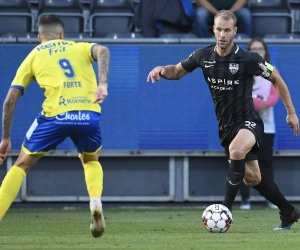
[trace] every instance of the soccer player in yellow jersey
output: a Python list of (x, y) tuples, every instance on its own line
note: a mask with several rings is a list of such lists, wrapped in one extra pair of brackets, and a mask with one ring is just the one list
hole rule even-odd
[[(103, 185), (103, 172), (102, 167), (98, 160), (101, 147), (101, 136), (99, 123), (101, 110), (100, 105), (108, 95), (108, 73), (110, 61), (110, 53), (107, 47), (92, 43), (77, 43), (72, 41), (64, 40), (64, 23), (55, 15), (44, 15), (39, 21), (39, 39), (41, 44), (35, 47), (21, 64), (11, 85), (3, 105), (2, 126), (2, 140), (0, 146), (0, 166), (6, 158), (11, 148), (10, 134), (15, 107), (18, 100), (33, 78), (44, 91), (45, 99), (42, 106), (42, 110), (27, 132), (18, 158), (3, 180), (0, 190), (0, 220), (2, 219), (19, 192), (23, 180), (30, 169), (44, 154), (53, 149), (68, 137), (72, 140), (77, 150), (84, 169), (85, 179), (90, 200), (91, 220), (90, 231), (95, 238), (103, 235), (105, 228), (105, 224), (101, 200)], [(98, 86), (92, 65), (94, 61), (98, 61)]]

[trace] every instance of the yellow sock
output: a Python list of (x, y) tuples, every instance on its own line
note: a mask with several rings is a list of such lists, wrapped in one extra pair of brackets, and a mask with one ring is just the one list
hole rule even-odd
[(10, 206), (12, 204), (19, 192), (22, 182), (26, 175), (25, 171), (17, 166), (14, 165), (9, 171), (6, 175), (2, 183), (0, 190), (0, 220), (3, 218)]
[(88, 192), (90, 199), (97, 197), (100, 199), (102, 194), (103, 186), (103, 172), (101, 164), (97, 161), (91, 161), (85, 164), (84, 165), (85, 180), (86, 182)]

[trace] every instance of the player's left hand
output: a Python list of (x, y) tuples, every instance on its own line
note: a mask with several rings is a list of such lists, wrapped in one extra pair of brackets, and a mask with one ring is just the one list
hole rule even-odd
[(107, 83), (99, 83), (99, 84), (94, 94), (96, 98), (96, 100), (92, 103), (96, 103), (100, 104), (103, 103), (104, 99), (108, 96), (108, 92), (107, 87), (108, 87)]
[(291, 129), (293, 129), (295, 136), (298, 136), (299, 134), (299, 120), (296, 114), (288, 114), (286, 118), (286, 120)]
[(0, 144), (0, 165), (2, 165), (11, 149), (11, 143), (10, 139), (2, 139), (1, 143)]
[(160, 80), (160, 76), (164, 74), (165, 72), (165, 68), (162, 66), (158, 66), (156, 67), (148, 74), (147, 81), (148, 83), (151, 80), (153, 84), (155, 81), (159, 81)]

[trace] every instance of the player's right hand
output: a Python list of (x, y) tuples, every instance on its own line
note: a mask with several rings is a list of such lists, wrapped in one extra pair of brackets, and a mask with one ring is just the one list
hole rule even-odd
[(163, 66), (160, 66), (156, 67), (149, 73), (147, 78), (147, 82), (149, 82), (151, 78), (152, 83), (156, 82), (154, 81), (159, 81), (160, 79), (160, 75), (163, 75), (165, 72), (165, 68)]
[(0, 154), (0, 165), (2, 165), (4, 161), (4, 155), (2, 154)]
[(96, 90), (95, 91), (94, 96), (95, 94), (95, 101), (92, 103), (95, 103), (102, 104), (105, 99), (108, 95), (108, 92), (107, 87), (108, 87), (107, 83), (99, 83), (99, 84)]
[(296, 114), (289, 114), (286, 118), (286, 120), (290, 128), (294, 131), (294, 135), (297, 136), (299, 135), (299, 120)]
[(10, 139), (2, 139), (1, 143), (0, 144), (0, 165), (2, 165), (5, 160), (6, 160), (7, 156), (11, 149), (11, 143)]

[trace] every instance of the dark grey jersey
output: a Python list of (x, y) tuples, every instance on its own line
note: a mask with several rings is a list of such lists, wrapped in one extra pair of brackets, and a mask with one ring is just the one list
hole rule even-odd
[(219, 130), (224, 131), (228, 130), (231, 126), (239, 123), (243, 121), (258, 121), (263, 123), (258, 113), (254, 109), (252, 97), (253, 75), (260, 75), (265, 78), (269, 78), (274, 68), (264, 60), (256, 53), (242, 49), (235, 45), (235, 50), (226, 56), (222, 57), (217, 53), (215, 45), (213, 45), (194, 51), (189, 57), (189, 58), (181, 62), (183, 68), (189, 72), (191, 72), (198, 67), (202, 68), (203, 74), (210, 90), (213, 101), (218, 122)]

